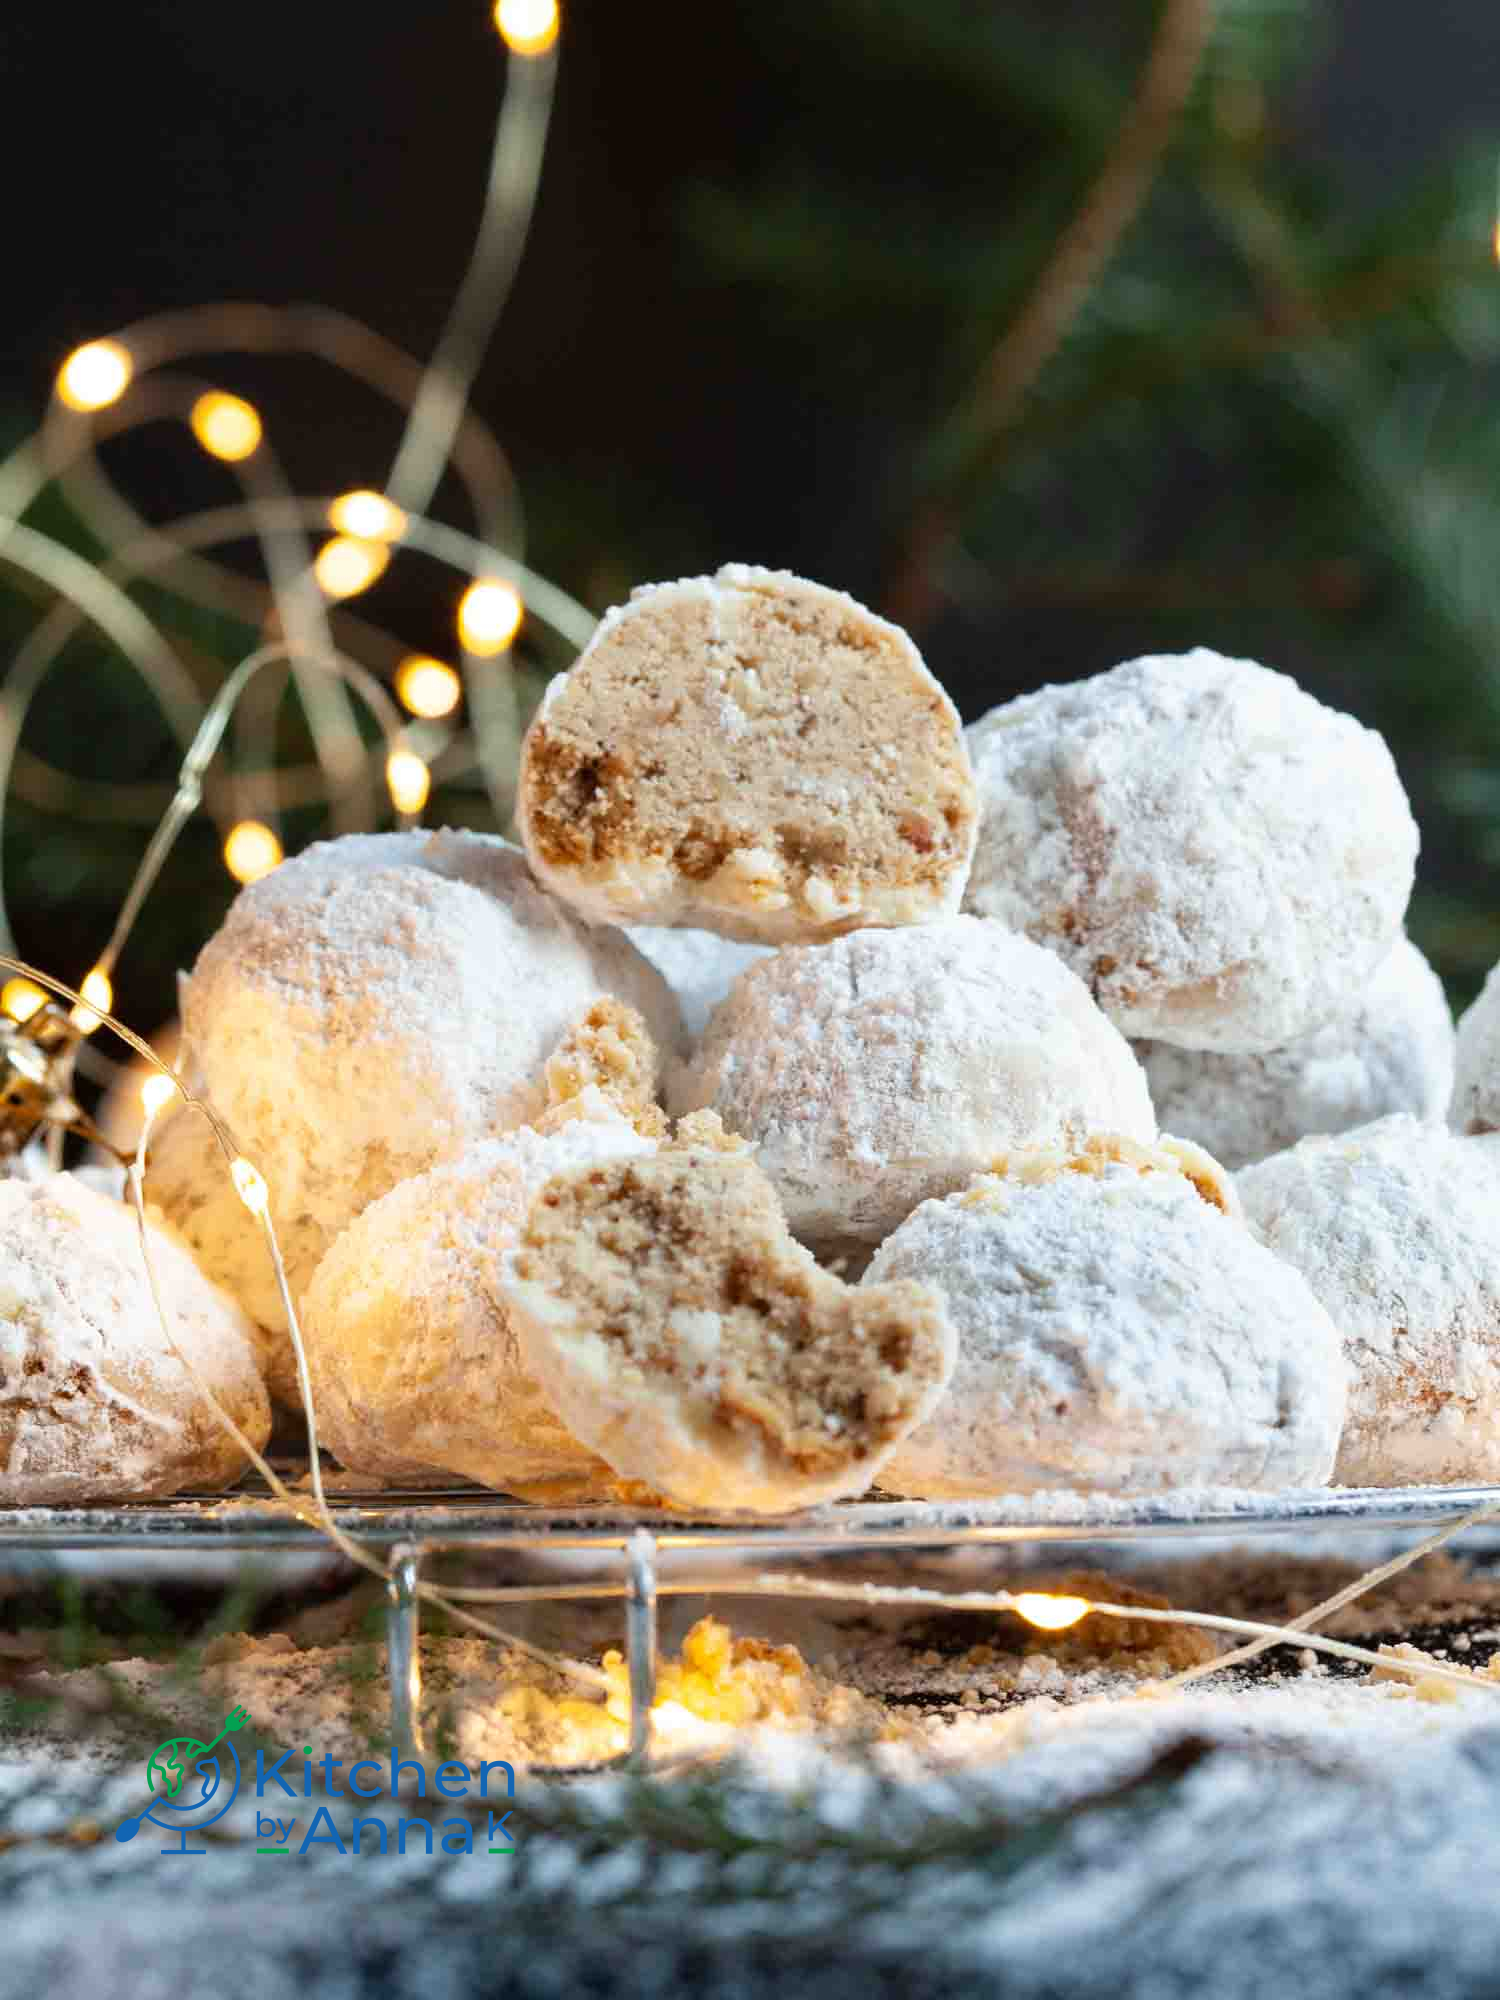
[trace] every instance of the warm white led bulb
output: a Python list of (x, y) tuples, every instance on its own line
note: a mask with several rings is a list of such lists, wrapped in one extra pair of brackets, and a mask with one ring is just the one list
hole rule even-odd
[(154, 1071), (143, 1080), (140, 1090), (140, 1100), (144, 1111), (148, 1117), (154, 1118), (177, 1093), (178, 1086), (172, 1078), (160, 1072)]
[(556, 41), (559, 29), (559, 11), (555, 0), (498, 0), (493, 11), (496, 25), (508, 48), (514, 53), (526, 56), (536, 56), (546, 53)]
[(263, 429), (259, 414), (249, 402), (226, 392), (210, 391), (196, 399), (190, 414), (190, 424), (197, 442), (211, 455), (229, 463), (239, 462), (253, 455), (262, 441)]
[(481, 656), (493, 656), (510, 647), (520, 627), (525, 612), (521, 596), (511, 583), (497, 579), (481, 579), (475, 581), (464, 594), (459, 607), (458, 626), (461, 643), (468, 652)]
[(403, 748), (393, 751), (387, 759), (386, 774), (390, 796), (398, 812), (407, 815), (419, 813), (427, 801), (431, 787), (431, 773), (423, 759), (412, 750)]
[(398, 667), (395, 679), (396, 693), (409, 712), (424, 719), (437, 720), (449, 714), (458, 706), (462, 693), (462, 684), (455, 670), (442, 661), (423, 655), (409, 655)]
[(92, 412), (106, 407), (118, 400), (129, 385), (133, 374), (133, 364), (130, 355), (120, 343), (107, 339), (85, 343), (67, 357), (56, 377), (56, 394), (67, 407), (80, 412)]
[(239, 1198), (252, 1215), (259, 1217), (266, 1213), (269, 1203), (268, 1188), (263, 1176), (248, 1159), (240, 1155), (231, 1164), (231, 1177)]
[(272, 829), (258, 820), (242, 820), (232, 828), (225, 840), (224, 859), (227, 869), (236, 880), (247, 885), (259, 880), (280, 865), (285, 853), (281, 841)]
[(381, 493), (362, 489), (346, 493), (331, 503), (328, 512), (329, 523), (341, 533), (357, 540), (384, 542), (399, 539), (406, 529), (407, 518), (404, 512)]
[(1012, 1601), (1012, 1608), (1025, 1620), (1040, 1629), (1050, 1631), (1063, 1630), (1080, 1621), (1091, 1608), (1088, 1600), (1079, 1597), (1027, 1592), (1017, 1595)]
[(86, 976), (79, 989), (81, 998), (87, 1005), (74, 1005), (69, 1017), (84, 1035), (92, 1034), (99, 1025), (102, 1013), (110, 1009), (113, 998), (111, 981), (101, 968), (95, 968)]
[(47, 1000), (48, 996), (44, 989), (23, 976), (9, 979), (0, 990), (0, 1009), (11, 1019), (19, 1023), (29, 1020)]
[(341, 535), (325, 543), (315, 560), (314, 571), (319, 584), (327, 597), (339, 599), (355, 596), (372, 586), (383, 573), (390, 561), (390, 551), (383, 542)]

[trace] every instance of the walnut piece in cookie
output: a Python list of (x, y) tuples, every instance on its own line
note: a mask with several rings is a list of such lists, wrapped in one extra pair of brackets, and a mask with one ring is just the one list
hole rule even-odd
[(1350, 1411), (1334, 1475), (1339, 1484), (1374, 1486), (1500, 1480), (1500, 1135), (1467, 1138), (1400, 1113), (1335, 1137), (1313, 1138), (1244, 1170), (1237, 1178), (1249, 1225), (1271, 1250), (1302, 1273), (1339, 1329), (1350, 1368)]
[(646, 1136), (655, 1140), (667, 1136), (667, 1121), (657, 1101), (661, 1078), (661, 1056), (639, 1012), (616, 999), (598, 1000), (566, 1034), (545, 1067), (545, 1079), (553, 1114), (597, 1092)]
[[(228, 1484), (244, 1469), (247, 1455), (223, 1426), (164, 1332), (150, 1289), (135, 1216), (131, 1208), (91, 1191), (64, 1173), (39, 1182), (0, 1181), (0, 1502), (12, 1505), (73, 1505), (113, 1499), (156, 1497)], [(153, 1264), (176, 1347), (255, 1449), (264, 1445), (271, 1426), (268, 1400), (256, 1366), (252, 1327), (230, 1298), (205, 1280), (184, 1248), (154, 1227), (150, 1233)]]
[(1282, 674), (1200, 648), (1184, 655), (1140, 658), (1076, 684), (1045, 687), (995, 709), (967, 732), (984, 814), (964, 908), (999, 919), (1062, 954), (1125, 1034), (1199, 1048), (1241, 1053), (1277, 1048), (1340, 1013), (1396, 942), (1411, 889), (1419, 836), (1384, 740), (1351, 717), (1327, 708)]
[(1335, 1134), (1402, 1110), (1434, 1123), (1446, 1117), (1454, 1080), (1454, 1026), (1441, 982), (1418, 949), (1404, 937), (1362, 988), (1355, 1008), (1281, 1048), (1254, 1054), (1224, 1054), (1150, 1042), (1136, 1044), (1160, 1123), (1200, 1143), (1234, 1171), (1316, 1134)]
[(906, 635), (841, 593), (781, 572), (730, 564), (715, 575), (643, 588), (606, 617), (574, 666), (551, 686), (523, 744), (518, 824), (537, 877), (590, 920), (649, 925), (695, 925), (750, 942), (808, 941), (860, 926), (918, 923), (958, 908), (977, 828), (977, 796), (956, 710)]
[(1319, 1485), (1329, 1478), (1345, 1409), (1345, 1376), (1337, 1330), (1302, 1276), (1259, 1244), (1228, 1207), (1225, 1176), (1199, 1149), (1095, 1138), (1081, 1154), (1012, 1155), (962, 1193), (921, 1205), (875, 1254), (864, 1283), (904, 1279), (941, 1285), (959, 1336), (959, 1356), (949, 1391), (932, 1416), (903, 1442), (880, 1476), (883, 1488), (919, 1497), (983, 1497), (1061, 1488), (1132, 1493), (1213, 1486), (1266, 1489)]
[(776, 1185), (794, 1233), (827, 1257), (877, 1243), (922, 1201), (961, 1188), (1003, 1149), (1078, 1144), (1098, 1129), (1148, 1144), (1157, 1132), (1143, 1073), (1126, 1043), (1059, 958), (996, 922), (962, 915), (910, 929), (861, 931), (820, 945), (786, 949), (741, 973), (690, 1063), (669, 1082), (671, 1110), (713, 1107), (729, 1129), (756, 1143), (758, 1162)]
[(725, 1150), (706, 1133), (649, 1158), (607, 1162), (558, 1175), (542, 1189), (503, 1268), (502, 1289), (519, 1332), (523, 1354), (573, 1431), (621, 1474), (640, 1479), (682, 1505), (777, 1514), (865, 1490), (904, 1435), (932, 1409), (953, 1368), (954, 1336), (937, 1290), (910, 1283), (857, 1289), (826, 1271), (789, 1236), (771, 1185), (743, 1149)]

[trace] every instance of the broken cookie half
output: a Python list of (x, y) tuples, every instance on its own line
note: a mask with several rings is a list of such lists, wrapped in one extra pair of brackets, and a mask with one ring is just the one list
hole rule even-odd
[(744, 1150), (730, 1149), (688, 1120), (678, 1145), (653, 1157), (603, 1161), (555, 1176), (539, 1193), (501, 1276), (502, 1287), (528, 1363), (575, 1434), (618, 1471), (686, 1506), (777, 1513), (862, 1492), (905, 1436), (935, 1408), (953, 1369), (957, 1344), (940, 1292), (909, 1280), (856, 1289), (824, 1269), (789, 1235), (772, 1186)]
[(591, 922), (702, 926), (730, 938), (763, 943), (808, 942), (866, 925), (903, 926), (957, 912), (977, 837), (979, 801), (956, 710), (906, 634), (837, 591), (779, 572), (731, 564), (714, 575), (644, 588), (606, 617), (576, 664), (553, 683), (524, 743), (518, 821), (537, 878)]

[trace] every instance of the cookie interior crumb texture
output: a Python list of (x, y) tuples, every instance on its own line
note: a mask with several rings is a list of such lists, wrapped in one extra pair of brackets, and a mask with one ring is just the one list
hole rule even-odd
[(977, 832), (977, 798), (957, 712), (905, 634), (840, 593), (789, 575), (736, 565), (713, 576), (646, 588), (606, 618), (574, 669), (554, 683), (523, 747), (520, 819), (527, 850), (540, 878), (592, 919), (654, 924), (697, 923), (748, 941), (812, 940), (865, 924), (903, 924), (957, 909)]
[(645, 1480), (684, 1504), (777, 1511), (862, 1490), (897, 1443), (934, 1403), (951, 1371), (955, 1342), (937, 1291), (907, 1282), (857, 1290), (824, 1270), (788, 1234), (771, 1186), (746, 1156), (691, 1143), (648, 1159), (604, 1163), (556, 1178), (542, 1189), (508, 1265), (505, 1286), (529, 1361), (578, 1435), (619, 1471)]

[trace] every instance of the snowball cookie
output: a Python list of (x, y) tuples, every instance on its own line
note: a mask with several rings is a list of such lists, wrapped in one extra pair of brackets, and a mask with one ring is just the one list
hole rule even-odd
[(934, 1406), (953, 1368), (954, 1336), (938, 1291), (915, 1283), (855, 1288), (823, 1269), (789, 1236), (772, 1187), (747, 1153), (690, 1141), (648, 1158), (602, 1163), (556, 1176), (541, 1190), (502, 1269), (502, 1285), (527, 1359), (570, 1428), (617, 1470), (685, 1506), (775, 1513), (864, 1491), (902, 1436)]
[(1236, 1053), (1274, 1049), (1347, 1009), (1399, 935), (1413, 879), (1418, 833), (1383, 739), (1350, 717), (1326, 708), (1282, 674), (1200, 648), (1182, 656), (1144, 657), (1073, 685), (1046, 687), (994, 710), (968, 732), (985, 814), (965, 908), (1000, 919), (1060, 952), (1125, 1034)]
[(743, 943), (705, 930), (643, 926), (626, 929), (626, 935), (660, 972), (674, 992), (682, 1014), (685, 1033), (694, 1042), (701, 1036), (713, 1011), (725, 997), (740, 972), (770, 954), (772, 947)]
[(932, 1417), (904, 1441), (881, 1475), (882, 1487), (913, 1497), (976, 1497), (1059, 1488), (1135, 1493), (1210, 1486), (1268, 1489), (1322, 1484), (1329, 1478), (1345, 1409), (1345, 1376), (1337, 1330), (1305, 1281), (1222, 1208), (1212, 1177), (1189, 1178), (1169, 1149), (1122, 1146), (1097, 1139), (1084, 1155), (1010, 1159), (1007, 1174), (982, 1177), (963, 1193), (923, 1204), (878, 1251), (863, 1281), (877, 1286), (900, 1278), (941, 1285), (959, 1337), (959, 1357), (948, 1393)]
[(198, 959), (185, 995), (185, 1031), (211, 1100), (268, 1181), (277, 1228), (320, 1251), (371, 1199), (477, 1141), (532, 1120), (545, 1106), (544, 1064), (560, 1038), (596, 1000), (615, 996), (640, 1010), (658, 1044), (672, 1049), (681, 1034), (676, 1005), (660, 976), (617, 931), (588, 931), (535, 885), (518, 850), (494, 838), (459, 832), (351, 836), (314, 846), (242, 892)]
[[(246, 1456), (218, 1420), (167, 1340), (152, 1299), (133, 1210), (81, 1186), (65, 1173), (41, 1182), (0, 1181), (0, 1502), (13, 1505), (71, 1505), (115, 1499), (169, 1496), (183, 1489), (222, 1487), (242, 1471)], [(270, 1434), (269, 1404), (255, 1365), (250, 1326), (233, 1302), (202, 1277), (185, 1250), (153, 1230), (152, 1257), (174, 1340), (226, 1411), (258, 1449)]]
[(444, 1471), (534, 1498), (560, 1483), (608, 1488), (611, 1472), (566, 1429), (523, 1361), (497, 1282), (497, 1261), (512, 1243), (536, 1192), (555, 1174), (592, 1163), (649, 1153), (653, 1144), (610, 1106), (599, 1104), (578, 1116), (551, 1113), (552, 1130), (524, 1128), (471, 1147), (460, 1158), (404, 1182), (368, 1207), (334, 1242), (317, 1271), (303, 1305), (304, 1330), (321, 1441), (348, 1469), (398, 1481)]
[(825, 944), (786, 950), (743, 973), (712, 1021), (697, 1054), (670, 1086), (678, 1112), (711, 1105), (729, 1129), (756, 1143), (758, 1162), (776, 1185), (794, 1233), (828, 1254), (859, 1243), (877, 1244), (923, 1200), (961, 1187), (1001, 1150), (1081, 1140), (1090, 1130), (1108, 1130), (1145, 1142), (1157, 1131), (1143, 1073), (1122, 1037), (1094, 1006), (1081, 982), (1051, 953), (989, 920), (962, 916), (907, 930), (857, 932)]
[(1500, 1138), (1466, 1138), (1399, 1113), (1340, 1136), (1311, 1138), (1242, 1172), (1237, 1178), (1249, 1224), (1275, 1253), (1303, 1272), (1342, 1334), (1350, 1369), (1350, 1408), (1334, 1476), (1340, 1484), (1374, 1486), (1500, 1480)]
[[(286, 1316), (262, 1228), (240, 1199), (230, 1177), (229, 1166), (206, 1118), (184, 1105), (153, 1128), (144, 1177), (144, 1193), (151, 1213), (185, 1245), (206, 1277), (231, 1295), (252, 1322), (260, 1371), (272, 1398), (292, 1408), (300, 1408), (301, 1398)], [(323, 1227), (304, 1211), (276, 1215), (278, 1241), (294, 1303), (302, 1296), (328, 1243)]]
[(1166, 1043), (1137, 1043), (1160, 1125), (1197, 1141), (1233, 1170), (1318, 1133), (1338, 1133), (1396, 1111), (1439, 1122), (1445, 1117), (1453, 1084), (1455, 1031), (1441, 982), (1416, 947), (1403, 938), (1365, 985), (1356, 1009), (1276, 1050), (1258, 1054), (1234, 1055), (1180, 1049)]
[(731, 564), (716, 575), (643, 588), (605, 617), (575, 665), (551, 685), (523, 745), (518, 824), (538, 877), (591, 920), (705, 927), (752, 942), (807, 941), (859, 926), (911, 924), (957, 910), (977, 831), (977, 799), (957, 713), (906, 635), (839, 592), (783, 573)]
[(1457, 1029), (1456, 1074), (1449, 1121), (1460, 1133), (1479, 1134), (1500, 1130), (1500, 964), (1489, 973), (1482, 991), (1461, 1017)]

